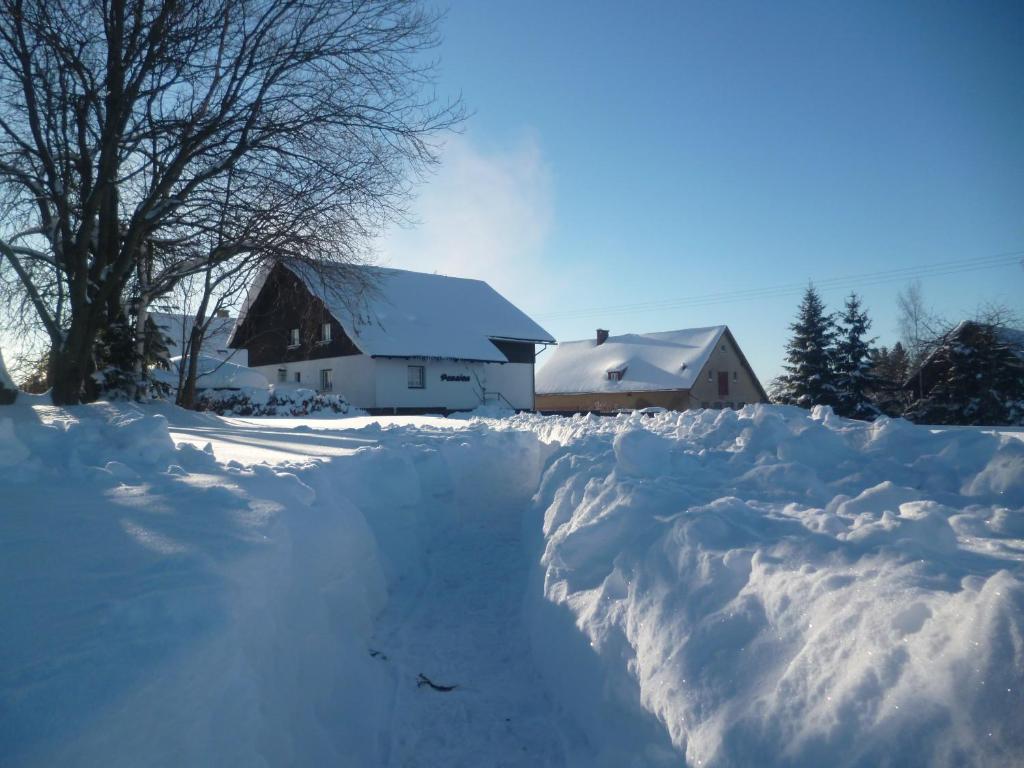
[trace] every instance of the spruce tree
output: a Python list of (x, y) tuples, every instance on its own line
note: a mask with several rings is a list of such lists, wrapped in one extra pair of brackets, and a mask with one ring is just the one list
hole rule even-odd
[(891, 350), (885, 347), (872, 351), (872, 366), (871, 371), (873, 379), (869, 393), (872, 401), (884, 415), (895, 417), (904, 415), (910, 397), (904, 387), (910, 373), (910, 357), (901, 342), (897, 341)]
[(835, 335), (835, 328), (832, 316), (825, 311), (825, 306), (812, 284), (806, 290), (801, 303), (796, 321), (790, 326), (793, 334), (787, 345), (785, 372), (777, 381), (774, 396), (777, 402), (810, 408), (816, 405), (836, 406), (838, 402), (833, 365), (833, 346)]
[(845, 417), (867, 420), (872, 420), (880, 414), (879, 408), (870, 400), (869, 393), (876, 385), (872, 371), (871, 344), (874, 340), (865, 338), (871, 323), (866, 311), (862, 309), (860, 298), (854, 292), (847, 299), (837, 332), (833, 355), (833, 366), (836, 379), (837, 397), (836, 412)]

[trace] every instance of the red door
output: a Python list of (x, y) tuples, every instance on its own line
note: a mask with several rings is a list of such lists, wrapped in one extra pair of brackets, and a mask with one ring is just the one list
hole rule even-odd
[(727, 396), (729, 393), (729, 380), (727, 371), (718, 371), (718, 396)]

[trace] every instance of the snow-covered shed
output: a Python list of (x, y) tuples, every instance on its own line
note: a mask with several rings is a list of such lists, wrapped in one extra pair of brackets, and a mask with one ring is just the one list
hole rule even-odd
[(560, 343), (537, 374), (537, 409), (546, 412), (568, 413), (585, 412), (610, 413), (623, 409), (662, 407), (674, 410), (702, 407), (737, 408), (749, 403), (768, 402), (768, 397), (727, 326), (718, 326), (651, 333), (614, 336), (600, 328), (593, 339)]
[(371, 411), (404, 413), (470, 410), (486, 403), (533, 410), (536, 345), (554, 343), (552, 336), (483, 281), (378, 267), (344, 265), (317, 267), (291, 261), (278, 264), (260, 275), (252, 287), (231, 336), (229, 346), (248, 350), (249, 365), (273, 381), (295, 383), (344, 395), (352, 405)]

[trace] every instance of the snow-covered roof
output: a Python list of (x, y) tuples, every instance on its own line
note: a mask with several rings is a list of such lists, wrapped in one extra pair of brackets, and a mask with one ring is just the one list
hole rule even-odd
[(1024, 357), (1024, 330), (1006, 327), (999, 327), (997, 332), (1002, 341), (1015, 347), (1017, 352), (1018, 356)]
[[(719, 326), (642, 334), (628, 334), (608, 337), (601, 345), (593, 339), (560, 343), (536, 374), (536, 394), (577, 393), (690, 389), (727, 328)], [(622, 371), (621, 380), (609, 379), (608, 372)]]
[[(503, 362), (508, 361), (490, 340), (518, 340), (539, 343), (554, 343), (553, 337), (484, 281), (386, 268), (350, 265), (314, 268), (302, 263), (288, 262), (284, 265), (301, 280), (312, 294), (320, 299), (359, 349), (367, 355), (381, 357), (424, 357)], [(267, 276), (266, 272), (253, 286), (235, 328), (240, 328), (250, 304), (254, 301)], [(369, 286), (356, 291), (352, 289), (353, 270), (365, 270)]]
[[(159, 311), (150, 311), (150, 316), (156, 326), (160, 328), (168, 339), (168, 356), (181, 355), (183, 343), (189, 338), (194, 321), (193, 316), (179, 313)], [(226, 317), (215, 317), (211, 321), (203, 341), (203, 353), (223, 358), (229, 357), (233, 353), (228, 344), (235, 322), (234, 318)]]

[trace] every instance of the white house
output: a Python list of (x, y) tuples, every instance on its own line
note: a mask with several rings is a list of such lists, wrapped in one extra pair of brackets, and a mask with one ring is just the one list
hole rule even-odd
[(341, 265), (314, 268), (298, 262), (283, 262), (264, 272), (253, 285), (228, 344), (233, 348), (247, 350), (249, 365), (276, 382), (297, 384), (344, 395), (354, 406), (374, 412), (415, 413), (466, 410), (485, 404), (502, 404), (518, 409), (534, 409), (534, 373), (536, 344), (554, 344), (553, 337), (483, 281), (401, 270)]
[(737, 408), (749, 403), (768, 402), (768, 397), (727, 325), (662, 332), (611, 336), (607, 330), (598, 329), (595, 338), (561, 343), (537, 374), (537, 409), (546, 412), (574, 413), (579, 412), (613, 413), (618, 410), (660, 407), (672, 410), (695, 408)]

